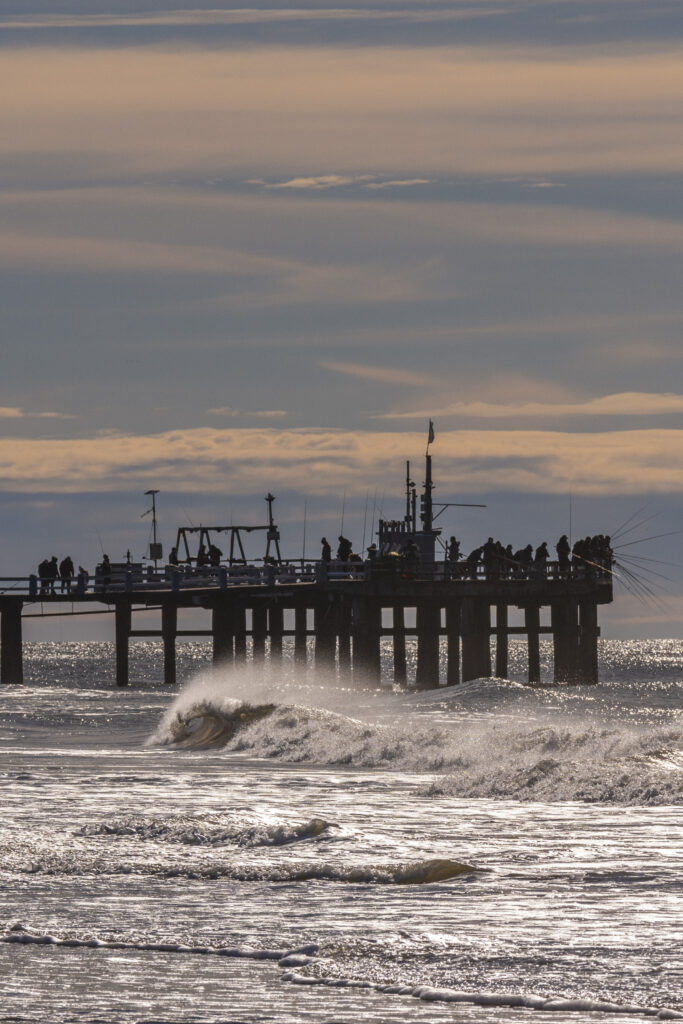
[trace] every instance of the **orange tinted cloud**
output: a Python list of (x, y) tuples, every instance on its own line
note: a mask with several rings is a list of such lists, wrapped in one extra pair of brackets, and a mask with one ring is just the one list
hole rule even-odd
[(526, 173), (679, 170), (683, 167), (683, 134), (679, 131), (683, 92), (683, 61), (678, 50), (637, 55), (627, 50), (585, 50), (485, 48), (362, 48), (350, 54), (345, 48), (294, 48), (244, 51), (79, 50), (57, 49), (4, 50), (0, 72), (3, 107), (0, 119), (0, 152), (54, 152), (107, 154), (112, 170), (139, 171), (210, 166), (278, 168), (304, 180), (370, 170), (457, 173)]
[[(321, 495), (338, 494), (343, 487), (351, 494), (363, 495), (372, 482), (395, 479), (399, 491), (404, 458), (417, 457), (424, 449), (425, 433), (324, 430), (278, 430), (263, 428), (221, 429), (202, 428), (151, 435), (110, 435), (73, 440), (4, 440), (0, 442), (0, 486), (3, 490), (28, 492), (129, 491), (153, 480), (157, 486), (184, 491), (251, 493), (269, 487), (284, 487)], [(565, 433), (557, 431), (442, 431), (438, 429), (435, 449), (441, 494), (466, 490), (471, 493), (498, 490), (606, 495), (652, 492), (683, 493), (683, 430), (636, 430), (595, 433)]]
[(433, 416), (459, 416), (475, 418), (505, 419), (531, 417), (599, 416), (627, 416), (660, 415), (683, 412), (683, 395), (664, 393), (623, 392), (575, 402), (520, 402), (512, 404), (501, 402), (455, 402), (441, 408), (404, 412), (390, 412), (378, 415), (377, 419), (423, 419)]

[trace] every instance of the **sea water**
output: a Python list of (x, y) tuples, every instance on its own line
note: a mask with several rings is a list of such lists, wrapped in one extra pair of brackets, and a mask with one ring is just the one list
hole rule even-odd
[(555, 1021), (683, 1019), (683, 642), (601, 642), (600, 686), (531, 688), (523, 684), (523, 647), (511, 644), (511, 680), (487, 679), (425, 693), (363, 692), (295, 667), (290, 656), (272, 672), (268, 665), (213, 672), (205, 643), (179, 644), (180, 685), (172, 690), (160, 684), (162, 653), (155, 643), (132, 644), (132, 686), (117, 692), (112, 679), (113, 650), (106, 644), (27, 644), (26, 686), (3, 689), (0, 719), (0, 1021), (166, 1022), (525, 1021), (540, 1013)]

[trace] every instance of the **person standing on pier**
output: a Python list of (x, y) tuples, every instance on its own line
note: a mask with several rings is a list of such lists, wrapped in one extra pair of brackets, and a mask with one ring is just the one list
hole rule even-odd
[(544, 578), (546, 574), (546, 568), (548, 556), (547, 542), (543, 541), (536, 549), (534, 557), (533, 566), (534, 575)]
[(331, 547), (325, 536), (321, 540), (322, 549), (321, 554), (321, 561), (327, 563), (331, 562), (332, 555)]
[(344, 562), (348, 562), (352, 551), (352, 544), (350, 540), (341, 535), (338, 538), (337, 560)]
[(103, 558), (100, 567), (100, 572), (101, 580), (105, 587), (111, 585), (111, 577), (112, 569), (108, 554), (103, 554)]
[(570, 563), (571, 547), (568, 540), (567, 535), (562, 535), (557, 543), (556, 548), (560, 573), (563, 577), (567, 575), (570, 567)]
[(59, 565), (59, 573), (61, 580), (60, 588), (62, 593), (70, 593), (70, 582), (74, 575), (74, 565), (70, 556), (65, 557)]

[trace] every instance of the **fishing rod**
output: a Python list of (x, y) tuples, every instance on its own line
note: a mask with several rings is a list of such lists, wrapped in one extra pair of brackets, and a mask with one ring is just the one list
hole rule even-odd
[(629, 527), (630, 528), (624, 530), (618, 535), (618, 539), (621, 539), (652, 520), (662, 515), (662, 512), (656, 512), (651, 515)]
[(638, 543), (643, 543), (650, 540), (663, 538), (683, 533), (683, 530), (676, 530), (643, 538), (620, 545), (614, 546), (614, 551), (619, 550), (624, 547), (628, 547)]
[(619, 526), (612, 531), (611, 535), (613, 538), (619, 535), (621, 531), (648, 507), (652, 503), (648, 501), (629, 517)]

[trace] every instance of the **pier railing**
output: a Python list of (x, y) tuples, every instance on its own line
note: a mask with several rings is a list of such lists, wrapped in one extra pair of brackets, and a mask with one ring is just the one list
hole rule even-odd
[(225, 590), (237, 587), (291, 585), (346, 581), (364, 581), (376, 576), (389, 576), (418, 581), (479, 581), (484, 582), (570, 580), (608, 580), (613, 575), (609, 565), (584, 562), (563, 566), (553, 560), (543, 564), (517, 565), (493, 569), (480, 563), (439, 561), (427, 564), (398, 559), (376, 559), (350, 562), (283, 561), (270, 564), (235, 564), (227, 566), (165, 566), (157, 570), (151, 566), (126, 569), (113, 567), (110, 574), (90, 576), (83, 574), (69, 578), (41, 578), (36, 575), (0, 578), (0, 595), (14, 595), (36, 600), (53, 597), (77, 597), (85, 595), (124, 592), (173, 591), (214, 588)]

